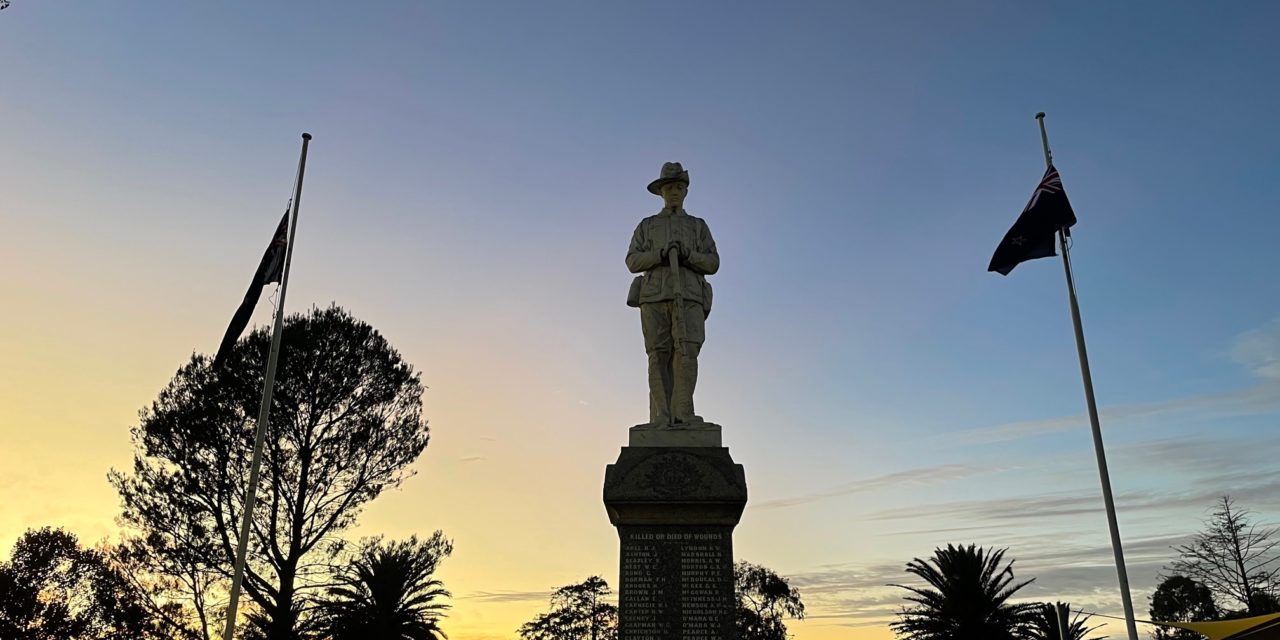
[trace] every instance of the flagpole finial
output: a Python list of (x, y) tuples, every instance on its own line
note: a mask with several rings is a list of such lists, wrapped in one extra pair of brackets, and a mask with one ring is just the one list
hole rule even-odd
[(311, 134), (304, 132), (301, 137), (305, 140), (311, 140), (312, 138)]
[(1037, 112), (1034, 117), (1038, 120), (1042, 120), (1046, 116), (1045, 112)]

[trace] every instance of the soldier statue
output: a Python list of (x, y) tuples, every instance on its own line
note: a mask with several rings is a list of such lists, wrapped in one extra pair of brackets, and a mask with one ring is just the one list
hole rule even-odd
[(697, 358), (704, 340), (704, 323), (712, 304), (712, 289), (705, 276), (715, 274), (719, 267), (719, 256), (708, 226), (702, 219), (688, 214), (683, 207), (689, 184), (689, 173), (678, 163), (665, 163), (659, 177), (648, 185), (648, 191), (663, 198), (664, 206), (660, 212), (642, 220), (633, 233), (625, 263), (632, 273), (642, 274), (633, 280), (627, 304), (639, 308), (645, 348), (647, 353), (651, 427), (668, 427), (703, 423), (703, 419), (694, 414), (693, 394), (697, 378)]

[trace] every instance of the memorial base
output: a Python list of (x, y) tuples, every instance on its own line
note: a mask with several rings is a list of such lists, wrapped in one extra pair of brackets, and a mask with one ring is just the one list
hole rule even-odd
[[(619, 640), (730, 640), (734, 638), (734, 603), (732, 533), (741, 516), (747, 496), (743, 466), (732, 461), (727, 448), (712, 446), (655, 446), (651, 437), (638, 444), (633, 431), (631, 446), (624, 447), (616, 463), (607, 467), (603, 498), (611, 522), (617, 528), (620, 540), (619, 611)], [(699, 433), (697, 439), (704, 442), (707, 434)]]

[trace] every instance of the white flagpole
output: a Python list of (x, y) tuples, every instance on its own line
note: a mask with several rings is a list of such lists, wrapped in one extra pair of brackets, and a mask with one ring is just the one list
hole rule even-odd
[(243, 507), (232, 586), (223, 636), (223, 640), (232, 640), (245, 567), (252, 514), (255, 504), (263, 448), (268, 426), (269, 416), (283, 327), (284, 306), (301, 196), (308, 144), (312, 136), (308, 133), (302, 133), (303, 140), (296, 185), (293, 199), (289, 235), (273, 327), (272, 338), (266, 369), (251, 465), (251, 470)]
[[(1058, 238), (1062, 253), (1078, 355), (1092, 433), (1110, 535), (1120, 588), (1129, 640), (1138, 640), (1132, 601), (1107, 464), (1079, 309), (1070, 258), (1066, 229), (1059, 229)], [(1039, 112), (1035, 116), (1039, 125), (1047, 168), (1053, 164), (1044, 123), (1045, 113)]]

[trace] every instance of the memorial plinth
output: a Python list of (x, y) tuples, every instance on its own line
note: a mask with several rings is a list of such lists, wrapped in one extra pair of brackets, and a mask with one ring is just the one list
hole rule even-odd
[(740, 519), (747, 497), (744, 472), (722, 445), (720, 427), (706, 422), (694, 412), (693, 396), (698, 376), (698, 356), (705, 338), (705, 321), (711, 311), (712, 287), (706, 279), (719, 271), (720, 257), (706, 221), (688, 214), (683, 206), (689, 185), (689, 173), (679, 162), (667, 162), (646, 190), (664, 200), (661, 212), (643, 218), (633, 233), (624, 263), (634, 276), (626, 303), (639, 309), (648, 367), (649, 423), (633, 427), (616, 463), (607, 467), (603, 494), (606, 510), (620, 538), (619, 640), (730, 640), (735, 637), (732, 531)]
[(708, 424), (679, 428), (634, 427), (616, 463), (607, 466), (603, 498), (611, 523), (617, 528), (620, 541), (619, 640), (729, 640), (734, 638), (734, 605), (732, 531), (740, 519), (747, 497), (744, 467), (733, 462), (727, 448), (720, 446), (720, 427)]

